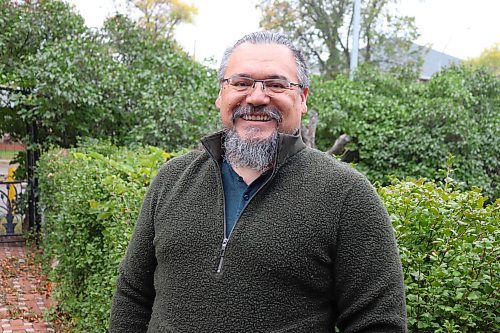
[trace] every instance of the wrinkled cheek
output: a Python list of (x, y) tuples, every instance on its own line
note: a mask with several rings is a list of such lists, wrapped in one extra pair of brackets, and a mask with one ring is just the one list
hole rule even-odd
[(232, 101), (230, 102), (226, 102), (221, 110), (221, 115), (223, 123), (226, 127), (229, 127), (234, 125), (233, 118), (235, 108), (239, 105), (240, 105), (240, 103), (236, 101)]
[(231, 109), (229, 108), (225, 108), (220, 110), (220, 114), (221, 120), (225, 128), (226, 127), (232, 127), (233, 125), (233, 113)]

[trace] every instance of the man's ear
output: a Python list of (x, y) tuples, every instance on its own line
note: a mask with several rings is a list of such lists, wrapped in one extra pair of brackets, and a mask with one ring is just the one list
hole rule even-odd
[(309, 89), (309, 87), (305, 87), (302, 92), (301, 96), (302, 114), (308, 113), (307, 112), (307, 100)]

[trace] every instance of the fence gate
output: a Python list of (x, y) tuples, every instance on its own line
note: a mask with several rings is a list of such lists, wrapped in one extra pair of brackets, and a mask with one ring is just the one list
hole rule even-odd
[(26, 216), (25, 212), (27, 207), (24, 194), (28, 183), (22, 181), (8, 180), (0, 180), (0, 242), (6, 241), (14, 236), (20, 236), (27, 230), (27, 226), (25, 222)]
[(8, 163), (8, 160), (1, 160), (0, 163), (0, 243), (7, 242), (15, 242), (23, 239), (22, 238), (23, 232), (27, 231), (29, 226), (26, 217), (27, 208), (28, 208), (27, 202), (26, 189), (29, 187), (27, 181), (14, 180), (14, 173), (15, 167), (11, 167)]

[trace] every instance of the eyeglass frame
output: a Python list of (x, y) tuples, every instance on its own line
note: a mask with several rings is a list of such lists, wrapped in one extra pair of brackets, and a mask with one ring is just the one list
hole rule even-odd
[[(224, 78), (220, 80), (221, 83), (226, 82), (237, 90), (236, 86), (230, 84), (229, 81), (234, 78), (241, 78), (246, 79), (254, 81), (250, 89), (254, 90), (257, 82), (261, 82), (262, 84), (262, 89), (268, 96), (267, 92), (269, 92), (277, 94), (281, 94), (283, 92), (275, 92), (270, 89), (266, 91), (266, 83), (267, 81), (278, 80), (284, 81), (288, 83), (288, 87), (284, 87), (284, 89), (288, 89), (288, 90), (292, 89), (292, 87), (296, 86), (303, 90), (306, 86), (303, 84), (292, 82), (284, 78), (275, 78), (259, 80), (251, 78), (251, 77), (239, 75), (236, 74), (231, 76), (227, 78)], [(240, 91), (243, 92), (247, 89), (244, 89)], [(250, 88), (250, 86), (246, 88)]]

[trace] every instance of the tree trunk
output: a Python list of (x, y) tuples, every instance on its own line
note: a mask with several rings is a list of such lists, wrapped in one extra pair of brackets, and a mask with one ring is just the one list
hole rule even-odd
[[(308, 147), (316, 149), (315, 138), (315, 134), (317, 126), (318, 120), (318, 114), (314, 111), (309, 111), (309, 121), (307, 126), (301, 124), (301, 132), (302, 138), (304, 142)], [(346, 151), (345, 147), (351, 140), (350, 136), (344, 133), (338, 137), (334, 144), (327, 152), (329, 154), (338, 156), (344, 154)]]
[(315, 141), (315, 134), (318, 120), (318, 116), (317, 112), (313, 111), (309, 111), (309, 121), (307, 127), (302, 124), (301, 125), (301, 133), (303, 140), (307, 147), (316, 148)]

